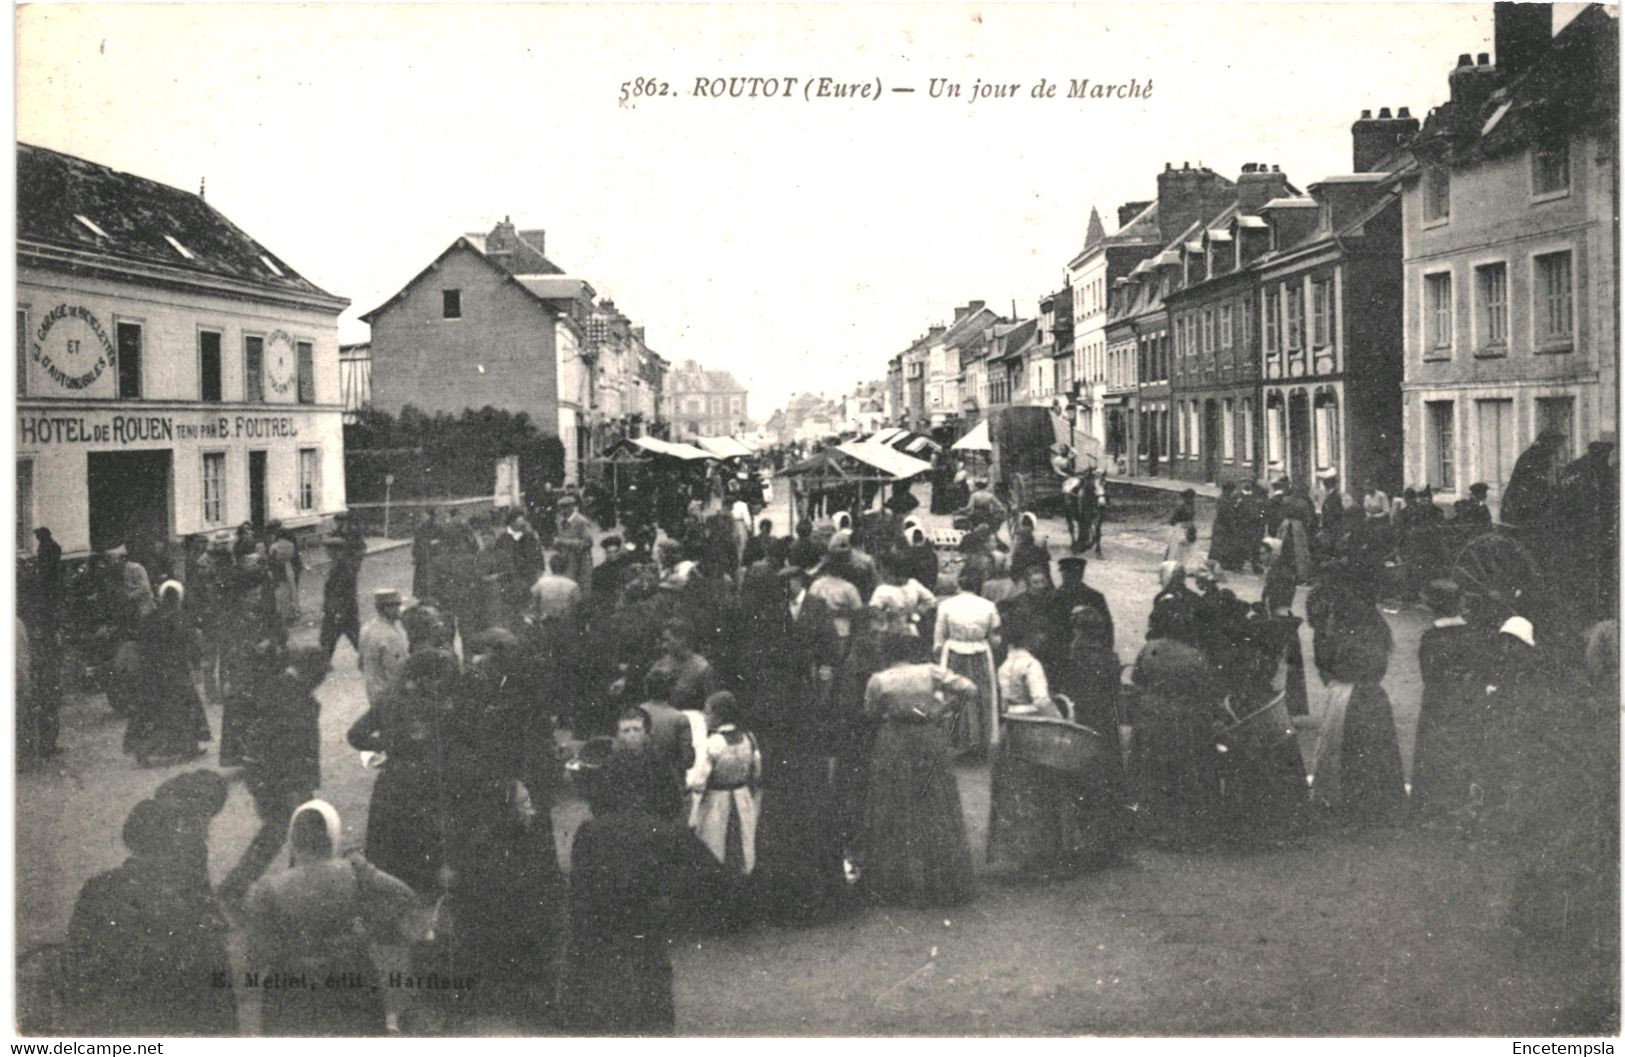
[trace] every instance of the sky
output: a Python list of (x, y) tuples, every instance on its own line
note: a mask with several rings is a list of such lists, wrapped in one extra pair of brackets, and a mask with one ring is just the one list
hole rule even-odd
[[(342, 342), (367, 338), (357, 316), (384, 302), (463, 232), (486, 231), (506, 216), (522, 229), (545, 229), (547, 256), (618, 303), (663, 356), (732, 371), (750, 390), (751, 417), (763, 421), (795, 391), (837, 394), (884, 375), (887, 360), (972, 298), (1029, 317), (1080, 248), (1092, 205), (1113, 231), (1119, 203), (1152, 198), (1163, 164), (1205, 164), (1233, 178), (1245, 161), (1278, 164), (1298, 186), (1350, 169), (1350, 125), (1364, 108), (1408, 106), (1419, 117), (1448, 97), (1446, 76), (1459, 53), (1492, 50), (1491, 4), (1208, 4), (1018, 5), (663, 5), (30, 5), (18, 13), (17, 138), (194, 191), (206, 177), (208, 202), (320, 286), (353, 301), (339, 323)], [(797, 78), (792, 97), (696, 98), (697, 78)], [(1070, 80), (1151, 86), (1149, 98), (1067, 99)], [(804, 85), (819, 78), (881, 86), (878, 98), (808, 98)], [(666, 83), (670, 94), (620, 103), (621, 85), (640, 77)], [(976, 80), (1020, 87), (1006, 98), (967, 99)], [(960, 98), (930, 98), (932, 78), (961, 84)], [(1040, 77), (1059, 87), (1053, 98), (1032, 98)]]

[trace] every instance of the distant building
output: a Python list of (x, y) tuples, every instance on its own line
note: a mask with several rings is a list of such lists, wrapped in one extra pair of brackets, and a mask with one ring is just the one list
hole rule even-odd
[(1591, 440), (1615, 440), (1618, 427), (1618, 29), (1613, 12), (1591, 5), (1552, 38), (1550, 5), (1495, 4), (1495, 58), (1463, 55), (1450, 75), (1450, 101), (1432, 111), (1412, 146), (1416, 162), (1395, 174), (1403, 190), (1405, 475), (1407, 483), (1430, 484), (1446, 499), (1463, 496), (1474, 481), (1488, 484), (1492, 503), (1498, 502), (1519, 454), (1542, 432), (1562, 435), (1568, 455), (1580, 455)]
[[(431, 414), (489, 407), (528, 415), (543, 435), (558, 436), (564, 445), (565, 480), (578, 481), (581, 467), (621, 434), (662, 418), (664, 361), (647, 349), (642, 332), (608, 301), (600, 302), (590, 282), (567, 274), (544, 255), (545, 231), (519, 230), (506, 218), (486, 234), (464, 234), (388, 301), (361, 317), (372, 329), (372, 406), (396, 415), (407, 404)], [(628, 421), (633, 414), (642, 416), (635, 428)]]
[(666, 381), (675, 438), (731, 436), (746, 432), (749, 420), (747, 390), (729, 372), (704, 369), (697, 361), (688, 360), (680, 363), (668, 373)]
[(293, 529), (314, 527), (346, 507), (337, 318), (349, 302), (317, 287), (196, 195), (56, 151), (17, 145), (17, 384), (16, 529), (19, 551), (32, 551), (34, 527), (48, 527), (68, 555), (276, 519)]

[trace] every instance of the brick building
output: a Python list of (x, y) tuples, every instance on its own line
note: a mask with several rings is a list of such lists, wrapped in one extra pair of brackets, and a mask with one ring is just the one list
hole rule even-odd
[(1430, 483), (1446, 499), (1461, 496), (1473, 482), (1485, 482), (1496, 505), (1519, 453), (1544, 431), (1562, 434), (1572, 455), (1595, 439), (1614, 439), (1618, 426), (1618, 30), (1612, 12), (1589, 6), (1553, 38), (1549, 5), (1497, 4), (1495, 8), (1495, 58), (1463, 55), (1449, 78), (1451, 99), (1431, 113), (1411, 147), (1417, 161), (1394, 176), (1403, 189), (1405, 474), (1409, 483)]

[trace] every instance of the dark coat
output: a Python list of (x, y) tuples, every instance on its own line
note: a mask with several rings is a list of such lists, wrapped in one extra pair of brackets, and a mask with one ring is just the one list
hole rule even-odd
[(232, 988), (217, 985), (232, 974), (227, 951), (227, 929), (208, 886), (185, 874), (180, 857), (133, 857), (114, 870), (92, 877), (82, 888), (68, 927), (68, 1031), (93, 1036), (232, 1035), (238, 1029)]

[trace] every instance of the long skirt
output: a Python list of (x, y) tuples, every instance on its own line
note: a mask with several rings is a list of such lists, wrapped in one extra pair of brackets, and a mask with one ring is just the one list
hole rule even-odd
[(1220, 810), (1221, 782), (1208, 706), (1203, 702), (1182, 700), (1143, 690), (1140, 699), (1134, 735), (1131, 781), (1137, 804), (1137, 819), (1150, 838), (1179, 846), (1204, 843), (1213, 837)]
[(940, 662), (952, 672), (970, 679), (977, 687), (976, 695), (963, 703), (955, 715), (950, 734), (953, 749), (958, 753), (979, 753), (985, 755), (999, 739), (997, 679), (991, 649), (976, 653), (958, 653), (945, 645)]
[(843, 852), (827, 761), (821, 754), (797, 750), (786, 752), (768, 766), (757, 834), (757, 866), (753, 876), (757, 905), (764, 917), (781, 924), (806, 924), (828, 919), (839, 909), (846, 885), (843, 866)]
[(696, 805), (692, 820), (695, 833), (716, 859), (735, 875), (748, 875), (755, 869), (758, 808), (755, 795), (747, 786), (730, 788), (708, 788)]
[[(261, 1033), (268, 1036), (382, 1036), (386, 1029), (384, 993), (378, 985), (377, 974), (367, 943), (338, 938), (323, 956), (293, 959), (292, 964), (276, 966), (278, 971), (305, 975), (307, 989), (267, 988), (261, 991)], [(360, 979), (360, 986), (326, 988), (325, 981), (336, 978)]]
[(198, 742), (211, 737), (202, 705), (184, 657), (172, 658), (154, 658), (149, 662), (163, 667), (145, 673), (139, 681), (123, 744), (124, 751), (144, 760), (148, 758), (189, 757), (198, 753)]
[(876, 735), (867, 808), (867, 858), (863, 874), (874, 897), (884, 902), (924, 905), (950, 905), (965, 902), (974, 895), (974, 878), (958, 787), (949, 767), (947, 738), (934, 724), (887, 721)]
[(1435, 689), (1424, 688), (1412, 762), (1410, 804), (1412, 812), (1420, 817), (1446, 814), (1470, 803), (1472, 784), (1484, 775), (1484, 746), (1483, 719), (1461, 705), (1462, 691), (1452, 687)]
[(993, 767), (988, 859), (991, 864), (1012, 866), (1033, 880), (1072, 873), (1093, 866), (1106, 865), (1116, 859), (1121, 839), (1121, 803), (1118, 783), (1106, 774), (1093, 779), (1033, 763), (1015, 756), (1006, 745), (997, 755)]
[(1340, 816), (1351, 822), (1378, 824), (1392, 820), (1404, 803), (1403, 774), (1391, 704), (1380, 684), (1354, 684), (1332, 680), (1326, 686), (1318, 716), (1321, 726), (1310, 767), (1313, 796), (1331, 806)]
[(445, 859), (445, 843), (439, 824), (439, 784), (426, 768), (389, 760), (380, 771), (373, 787), (368, 812), (364, 851), (366, 859), (383, 871), (399, 879), (420, 894), (435, 891), (439, 883), (439, 870)]
[(1288, 707), (1291, 691), (1264, 707), (1256, 707), (1245, 716), (1245, 722), (1219, 735), (1226, 752), (1220, 755), (1220, 777), (1226, 830), (1237, 839), (1267, 841), (1290, 836), (1308, 799), (1305, 767)]

